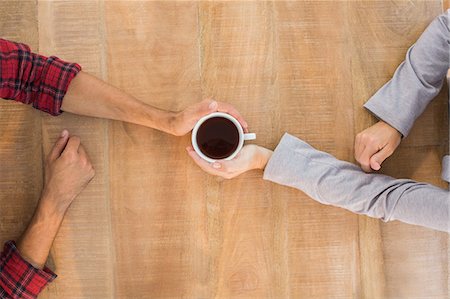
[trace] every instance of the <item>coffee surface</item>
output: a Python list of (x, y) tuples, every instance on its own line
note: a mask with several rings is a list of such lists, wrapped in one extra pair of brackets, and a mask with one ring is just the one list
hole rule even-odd
[(214, 117), (205, 121), (198, 129), (196, 139), (199, 148), (203, 154), (212, 159), (223, 159), (229, 157), (237, 149), (239, 142), (239, 131), (233, 122), (228, 119), (221, 117)]

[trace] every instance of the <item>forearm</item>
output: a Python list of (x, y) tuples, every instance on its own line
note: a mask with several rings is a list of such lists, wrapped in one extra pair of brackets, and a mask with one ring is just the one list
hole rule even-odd
[(44, 267), (54, 240), (57, 234), (63, 219), (66, 210), (61, 210), (54, 206), (50, 201), (45, 198), (42, 198), (29, 225), (23, 234), (19, 242), (17, 247), (22, 257), (36, 268), (41, 269)]
[(338, 206), (349, 210), (353, 212), (366, 215), (386, 221), (396, 220), (444, 231), (449, 231), (449, 192), (428, 184), (415, 182), (411, 180), (401, 179), (395, 179), (384, 175), (364, 173), (359, 167), (350, 163), (338, 160), (326, 153), (316, 150), (306, 143), (292, 136), (286, 134), (275, 151), (265, 170), (264, 178), (274, 182), (302, 190), (312, 198), (324, 204)]
[(61, 109), (65, 111), (81, 115), (124, 121), (149, 127), (169, 133), (171, 133), (171, 123), (175, 115), (174, 113), (161, 110), (146, 104), (118, 89), (95, 77), (81, 71), (72, 81), (64, 98)]
[(449, 16), (448, 12), (437, 18), (432, 22), (413, 46), (407, 52), (405, 61), (403, 61), (397, 69), (392, 79), (376, 92), (364, 106), (379, 118), (389, 124), (400, 132), (406, 137), (409, 133), (415, 120), (420, 116), (427, 106), (439, 92), (441, 88), (450, 64), (449, 47), (450, 39)]

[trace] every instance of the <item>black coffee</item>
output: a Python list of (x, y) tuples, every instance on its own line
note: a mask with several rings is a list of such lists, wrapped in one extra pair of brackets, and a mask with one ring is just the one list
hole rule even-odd
[(239, 132), (235, 124), (228, 119), (221, 117), (213, 117), (202, 123), (197, 132), (196, 141), (202, 153), (208, 157), (214, 159), (223, 159), (229, 157), (237, 149), (239, 142)]

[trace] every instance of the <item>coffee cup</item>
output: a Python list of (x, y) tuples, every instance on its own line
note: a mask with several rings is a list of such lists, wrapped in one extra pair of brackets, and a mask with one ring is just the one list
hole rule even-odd
[(194, 150), (201, 158), (211, 163), (220, 160), (231, 160), (237, 155), (242, 148), (245, 140), (252, 140), (256, 139), (256, 134), (252, 133), (245, 133), (241, 125), (238, 120), (229, 114), (221, 112), (216, 112), (205, 116), (198, 121), (194, 127), (192, 132), (191, 139)]

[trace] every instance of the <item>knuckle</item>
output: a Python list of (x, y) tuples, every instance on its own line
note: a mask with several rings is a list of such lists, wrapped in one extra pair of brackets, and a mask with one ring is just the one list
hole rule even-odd
[(370, 167), (369, 163), (363, 162), (360, 163), (362, 169), (363, 168), (365, 170), (369, 169)]
[(366, 133), (362, 133), (361, 137), (361, 141), (364, 143), (369, 144), (374, 142), (374, 138), (373, 135), (368, 134)]
[(230, 173), (226, 173), (224, 176), (225, 179), (229, 180), (233, 178), (233, 175)]
[(358, 135), (361, 140), (365, 140), (367, 137), (367, 133), (364, 132), (360, 132)]
[(390, 147), (386, 149), (386, 151), (387, 157), (391, 156), (394, 152), (395, 150), (396, 149)]
[(375, 142), (375, 138), (371, 135), (365, 135), (365, 137), (364, 137), (366, 142), (369, 143), (373, 143)]
[(77, 160), (77, 156), (76, 153), (70, 150), (68, 151), (66, 151), (63, 158), (64, 158), (64, 160), (71, 162), (73, 162)]
[(371, 169), (370, 165), (366, 164), (362, 164), (361, 167), (363, 170), (363, 171), (368, 172), (372, 171), (371, 170)]
[(80, 137), (75, 135), (76, 136), (72, 136), (71, 139), (72, 141), (76, 143), (80, 143), (81, 141)]

